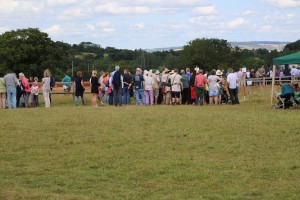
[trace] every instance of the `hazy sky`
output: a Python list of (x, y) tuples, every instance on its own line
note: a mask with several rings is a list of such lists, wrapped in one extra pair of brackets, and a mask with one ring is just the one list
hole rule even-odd
[(0, 33), (15, 29), (32, 27), (48, 33), (53, 40), (67, 42), (72, 44), (87, 41), (97, 43), (104, 47), (108, 46), (131, 49), (181, 46), (196, 38), (218, 38), (230, 41), (252, 41), (256, 40), (277, 41), (295, 41), (300, 38), (300, 0), (0, 0)]

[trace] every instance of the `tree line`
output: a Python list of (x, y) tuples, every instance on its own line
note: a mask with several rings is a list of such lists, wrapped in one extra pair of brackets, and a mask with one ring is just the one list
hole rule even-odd
[(4, 74), (7, 69), (10, 69), (17, 73), (22, 72), (28, 75), (33, 76), (41, 77), (45, 69), (50, 69), (56, 78), (61, 78), (65, 72), (75, 75), (77, 70), (81, 70), (86, 78), (90, 76), (91, 70), (95, 69), (99, 71), (113, 71), (115, 64), (132, 72), (138, 67), (145, 69), (158, 69), (161, 71), (166, 67), (170, 69), (176, 68), (181, 69), (188, 67), (198, 66), (203, 69), (208, 71), (214, 68), (226, 68), (230, 67), (237, 69), (243, 66), (256, 69), (263, 65), (268, 69), (272, 64), (272, 60), (276, 57), (293, 53), (300, 50), (300, 40), (286, 45), (283, 51), (260, 49), (254, 50), (242, 49), (238, 47), (232, 47), (228, 41), (221, 39), (217, 39), (199, 38), (189, 42), (179, 51), (162, 51), (150, 52), (140, 49), (132, 50), (109, 47), (103, 48), (101, 45), (90, 42), (82, 42), (79, 44), (70, 44), (58, 41), (55, 42), (45, 33), (36, 28), (28, 28), (9, 31), (0, 35), (0, 73)]

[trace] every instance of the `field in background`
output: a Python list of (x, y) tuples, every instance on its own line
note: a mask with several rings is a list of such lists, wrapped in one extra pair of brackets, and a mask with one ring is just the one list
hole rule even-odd
[[(95, 109), (90, 106), (73, 106), (72, 96), (57, 95), (53, 97), (54, 106), (50, 109), (40, 108), (32, 109), (2, 110), (0, 120), (1, 131), (0, 136), (0, 199), (300, 199), (300, 151), (299, 147), (300, 141), (299, 110), (270, 110), (270, 93), (267, 87), (255, 88), (241, 105), (206, 106), (202, 107), (188, 106), (159, 106), (147, 107), (125, 106), (121, 108), (102, 106)], [(90, 95), (85, 96), (90, 101)]]

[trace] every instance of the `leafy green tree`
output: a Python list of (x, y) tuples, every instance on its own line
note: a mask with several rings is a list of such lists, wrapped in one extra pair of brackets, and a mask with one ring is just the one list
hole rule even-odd
[(299, 51), (300, 49), (300, 40), (298, 40), (292, 43), (287, 44), (284, 48), (284, 51)]
[(6, 71), (4, 70), (10, 69), (17, 73), (23, 72), (29, 76), (37, 76), (41, 77), (44, 69), (49, 68), (53, 73), (58, 68), (65, 64), (65, 59), (67, 56), (66, 52), (70, 45), (60, 42), (54, 42), (49, 38), (47, 33), (42, 33), (39, 29), (31, 28), (26, 29), (19, 29), (15, 31), (11, 31), (3, 33), (0, 37), (0, 48), (1, 66), (1, 70)]
[(181, 53), (180, 59), (181, 61), (181, 65), (184, 66), (195, 66), (197, 65), (202, 68), (206, 70), (209, 70), (216, 67), (221, 64), (224, 65), (228, 62), (231, 55), (231, 47), (229, 43), (225, 40), (215, 39), (207, 39), (204, 38), (200, 39), (196, 39), (192, 41), (191, 41), (186, 45), (184, 47)]

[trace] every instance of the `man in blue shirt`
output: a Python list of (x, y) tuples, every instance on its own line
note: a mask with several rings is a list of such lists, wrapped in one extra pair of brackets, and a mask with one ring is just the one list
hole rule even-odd
[(140, 68), (138, 68), (136, 69), (136, 73), (137, 74), (133, 75), (132, 81), (134, 85), (134, 88), (136, 100), (136, 103), (139, 107), (140, 103), (140, 97), (142, 98), (142, 102), (145, 107), (146, 105), (146, 101), (144, 93), (144, 78), (142, 74), (141, 75), (142, 71)]

